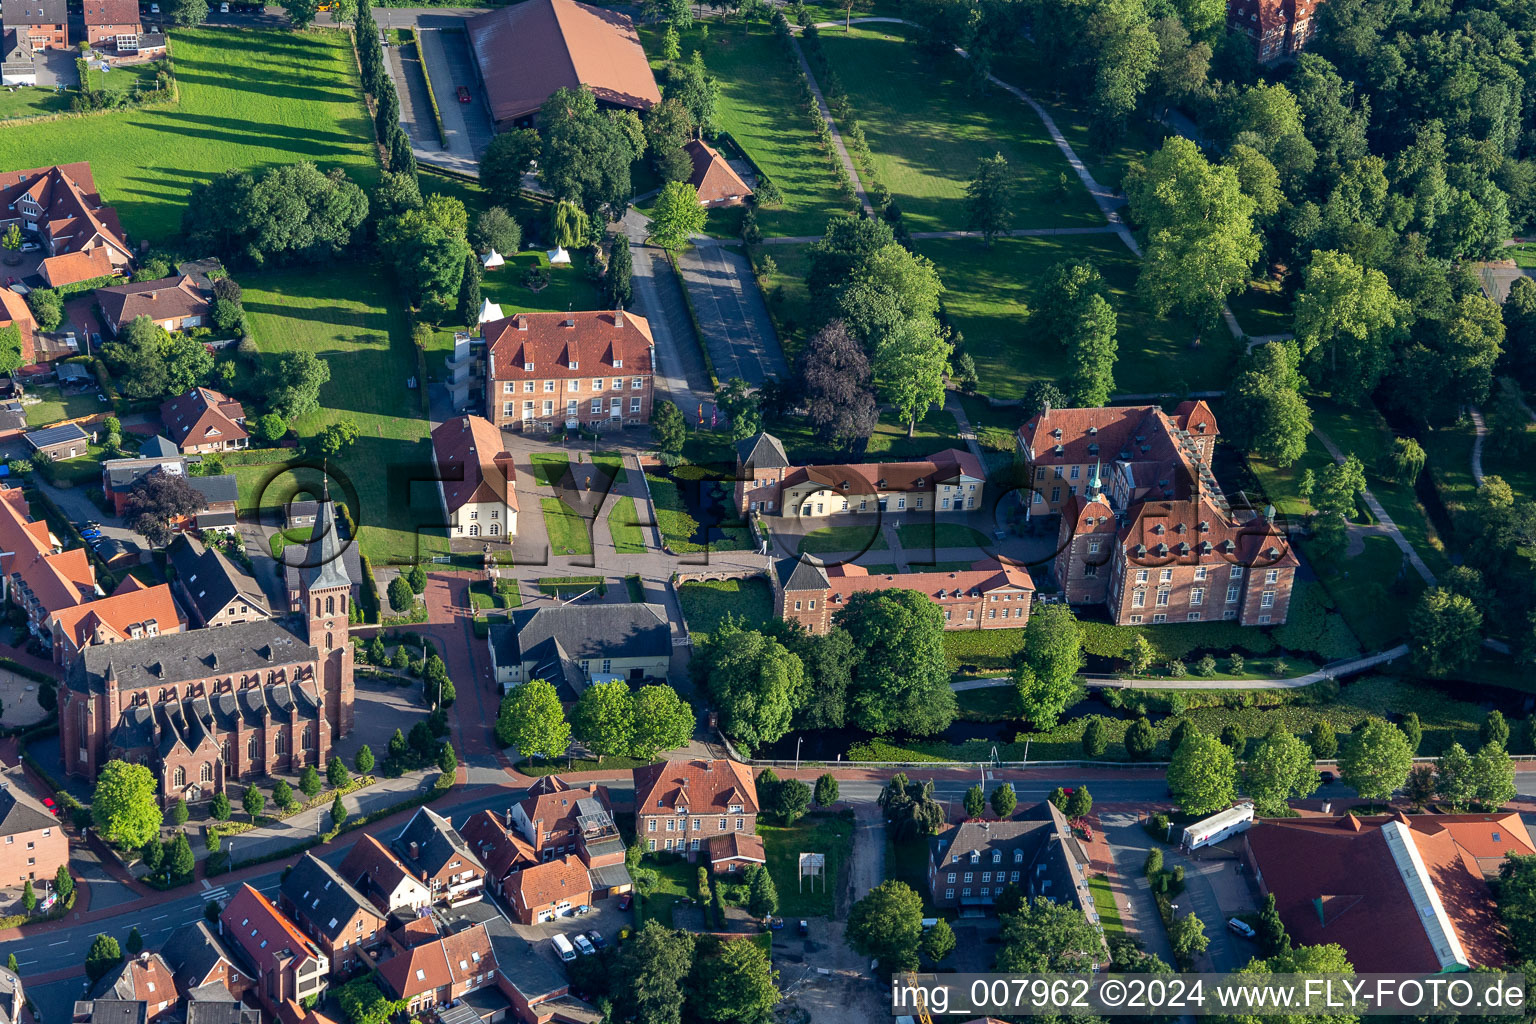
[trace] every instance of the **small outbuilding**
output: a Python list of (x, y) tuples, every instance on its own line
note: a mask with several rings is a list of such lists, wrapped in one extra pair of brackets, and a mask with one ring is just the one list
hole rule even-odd
[(56, 461), (79, 457), (88, 454), (91, 437), (78, 424), (68, 423), (28, 432), (23, 435), (26, 442), (34, 453), (45, 454)]
[(693, 173), (689, 181), (698, 191), (700, 205), (709, 208), (742, 205), (752, 195), (752, 191), (723, 155), (701, 140), (692, 140), (685, 148), (693, 164)]

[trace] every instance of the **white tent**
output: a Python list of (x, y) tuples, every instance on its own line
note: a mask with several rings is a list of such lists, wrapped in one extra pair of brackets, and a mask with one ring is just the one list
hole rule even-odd
[(479, 323), (483, 323), (503, 319), (504, 315), (501, 308), (498, 304), (492, 302), (488, 299), (485, 299), (479, 317)]
[(503, 266), (505, 261), (502, 255), (493, 248), (490, 252), (481, 257), (482, 264), (485, 269), (490, 269)]
[(549, 261), (552, 265), (569, 264), (571, 261), (568, 251), (562, 247), (558, 247), (554, 250), (550, 250), (547, 254)]

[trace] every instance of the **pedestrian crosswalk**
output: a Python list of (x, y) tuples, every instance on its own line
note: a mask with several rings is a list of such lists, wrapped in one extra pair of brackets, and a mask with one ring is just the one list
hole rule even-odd
[[(219, 887), (215, 888), (209, 887), (204, 890), (200, 895), (206, 901), (217, 901), (222, 905), (229, 897), (228, 890), (224, 887)], [(208, 882), (204, 880), (203, 885), (208, 886)]]

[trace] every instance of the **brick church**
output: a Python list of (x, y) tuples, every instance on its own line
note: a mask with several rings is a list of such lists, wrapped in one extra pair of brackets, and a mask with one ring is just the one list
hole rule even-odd
[(147, 765), (158, 775), (161, 799), (207, 800), (227, 784), (326, 763), (335, 740), (352, 729), (354, 696), (353, 657), (348, 628), (352, 582), (343, 563), (332, 503), (324, 501), (317, 519), (314, 565), (300, 569), (304, 634), (267, 619), (85, 647), (69, 666), (59, 694), (62, 756), (66, 773), (92, 781), (104, 763), (116, 759)]

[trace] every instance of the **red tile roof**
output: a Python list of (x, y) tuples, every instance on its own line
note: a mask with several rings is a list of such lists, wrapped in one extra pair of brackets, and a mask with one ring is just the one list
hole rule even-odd
[(231, 899), (220, 916), (224, 931), (246, 954), (260, 971), (279, 970), (292, 960), (301, 962), (307, 958), (321, 959), (324, 955), (301, 930), (260, 892), (248, 884), (243, 884)]
[(591, 880), (586, 866), (575, 854), (525, 867), (507, 883), (518, 904), (529, 911), (566, 900), (574, 905), (588, 902), (591, 894)]
[(197, 387), (163, 404), (160, 413), (170, 437), (180, 447), (191, 447), (209, 443), (238, 441), (247, 437), (247, 433), (237, 421), (245, 417), (244, 409), (240, 402), (212, 389)]
[(1261, 515), (1239, 522), (1203, 496), (1183, 501), (1152, 501), (1131, 507), (1131, 517), (1120, 532), (1125, 549), (1137, 566), (1214, 564), (1223, 562), (1253, 568), (1289, 567), (1299, 564), (1286, 531)]
[(766, 859), (762, 837), (753, 834), (732, 832), (711, 837), (708, 842), (708, 852), (711, 863), (738, 861), (765, 863)]
[(531, 0), (470, 18), (466, 25), (494, 120), (499, 122), (535, 114), (558, 88), (587, 88), (602, 103), (643, 110), (659, 102), (661, 97), (646, 56), (630, 18), (621, 13), (568, 0)]
[(86, 252), (72, 252), (44, 259), (39, 266), (40, 273), (50, 286), (56, 288), (112, 275), (116, 270), (105, 249), (98, 247)]
[(487, 419), (476, 415), (449, 418), (432, 431), (432, 439), (439, 467), (444, 477), (453, 477), (462, 466), (462, 480), (444, 479), (442, 485), (447, 506), (450, 513), (470, 503), (504, 503), (514, 510), (518, 509), (513, 459), (506, 450), (499, 429)]
[(19, 573), (23, 581), (46, 611), (53, 612), (79, 605), (94, 597), (95, 574), (83, 547), (54, 554), (51, 536), (46, 523), (31, 521), (28, 505), (19, 488), (0, 489), (0, 551), (9, 553), (0, 555), (0, 572)]
[(1003, 563), (993, 557), (976, 561), (970, 570), (951, 572), (921, 572), (871, 575), (864, 567), (851, 563), (829, 566), (826, 571), (829, 582), (828, 601), (835, 605), (846, 602), (853, 593), (880, 591), (893, 588), (913, 590), (935, 599), (947, 596), (963, 596), (1007, 589), (1032, 595), (1036, 588), (1028, 571), (1022, 567)]
[(207, 316), (212, 306), (212, 295), (204, 293), (190, 276), (183, 276), (97, 288), (94, 294), (108, 324), (120, 328), (142, 314), (156, 321), (179, 320), (191, 316)]
[(606, 788), (593, 785), (575, 789), (562, 781), (557, 788), (547, 785), (530, 789), (529, 794), (520, 804), (522, 811), (535, 828), (556, 833), (570, 832), (577, 829), (577, 801), (590, 798), (599, 802), (611, 814), (612, 810)]
[[(1416, 905), (1412, 891), (1422, 886), (1435, 895), (1470, 965), (1498, 966), (1506, 962), (1505, 934), (1490, 891), (1471, 851), (1458, 845), (1449, 829), (1437, 823), (1434, 815), (1407, 817), (1261, 819), (1245, 835), (1266, 892), (1273, 892), (1282, 920), (1296, 945), (1341, 944), (1357, 972), (1439, 972), (1445, 965), (1430, 935), (1438, 918), (1432, 911)], [(1413, 853), (1395, 854), (1389, 830), (1411, 842)], [(1410, 861), (1415, 854), (1424, 871), (1421, 876)]]
[(506, 826), (494, 811), (485, 810), (472, 815), (458, 831), (487, 869), (490, 879), (500, 880), (523, 863), (536, 863), (539, 857), (533, 847)]
[(365, 875), (370, 876), (371, 888), (391, 893), (404, 878), (417, 881), (386, 845), (372, 835), (364, 835), (352, 848), (342, 863), (341, 873), (346, 880), (355, 885)]
[(18, 328), (21, 336), (22, 356), (22, 365), (30, 365), (35, 357), (34, 341), (35, 321), (25, 300), (18, 294), (8, 288), (0, 288), (0, 328), (15, 324)]
[(845, 483), (850, 493), (874, 493), (878, 491), (932, 491), (936, 484), (954, 481), (962, 476), (979, 480), (986, 479), (985, 469), (975, 455), (968, 451), (949, 449), (933, 455), (930, 459), (910, 462), (805, 466), (790, 470), (783, 480), (783, 487), (792, 487), (807, 481), (821, 484), (832, 489), (843, 490)]
[(636, 815), (663, 813), (671, 809), (686, 807), (691, 813), (723, 813), (732, 805), (742, 805), (746, 814), (756, 814), (759, 809), (756, 787), (749, 766), (726, 759), (714, 760), (695, 759), (687, 761), (669, 761), (632, 769)]
[(693, 164), (693, 173), (690, 181), (697, 189), (701, 204), (736, 198), (743, 199), (752, 195), (752, 191), (721, 154), (701, 140), (696, 139), (689, 142), (685, 148)]
[(84, 0), (84, 22), (87, 26), (98, 25), (137, 25), (141, 22), (137, 0)]
[(153, 622), (160, 634), (179, 632), (185, 626), (167, 583), (152, 587), (121, 588), (111, 596), (54, 612), (53, 621), (77, 648), (93, 643), (116, 642), (129, 639), (135, 626), (142, 628)]
[(480, 325), (490, 354), (492, 379), (499, 380), (525, 380), (613, 375), (634, 376), (652, 373), (653, 340), (647, 319), (621, 311), (563, 313), (524, 313)]
[(383, 962), (379, 968), (379, 975), (395, 998), (405, 1000), (452, 985), (452, 977), (441, 941), (434, 941), (410, 948)]
[(81, 251), (92, 247), (98, 242), (116, 247), (126, 260), (132, 253), (113, 207), (103, 205), (96, 191), (89, 162), (0, 173), (0, 210), (10, 210), (25, 196), (41, 207), (40, 221), (60, 251)]

